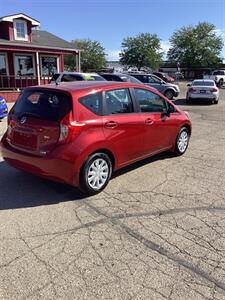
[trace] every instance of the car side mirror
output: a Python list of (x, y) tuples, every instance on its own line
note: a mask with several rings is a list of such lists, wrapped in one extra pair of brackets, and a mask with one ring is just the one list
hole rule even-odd
[(169, 107), (168, 109), (164, 108), (163, 109), (161, 115), (162, 120), (165, 121), (166, 117), (170, 117), (170, 112), (171, 114)]
[(187, 84), (188, 87), (192, 86), (190, 85), (192, 84)]

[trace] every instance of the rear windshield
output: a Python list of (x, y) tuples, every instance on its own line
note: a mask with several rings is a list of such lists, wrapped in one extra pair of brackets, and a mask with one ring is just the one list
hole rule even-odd
[(69, 95), (64, 93), (46, 90), (37, 90), (31, 89), (33, 90), (25, 90), (19, 98), (16, 103), (14, 107), (13, 113), (18, 117), (20, 117), (24, 115), (36, 117), (40, 119), (54, 121), (60, 121), (72, 110), (72, 106), (71, 99)]
[(212, 81), (194, 81), (192, 85), (195, 86), (214, 86), (214, 82)]

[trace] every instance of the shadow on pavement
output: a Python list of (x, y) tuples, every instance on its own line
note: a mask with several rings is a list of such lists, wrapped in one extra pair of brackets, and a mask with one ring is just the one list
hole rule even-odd
[(189, 107), (193, 106), (200, 105), (202, 106), (203, 105), (207, 106), (212, 105), (211, 101), (203, 100), (195, 100), (190, 103), (187, 103), (185, 98), (181, 98), (183, 99), (177, 99), (173, 100), (173, 103), (178, 106), (180, 105), (183, 106), (191, 106)]
[[(87, 196), (78, 189), (74, 187), (67, 185), (40, 178), (13, 168), (3, 161), (0, 164), (0, 210), (4, 210), (11, 209), (31, 207), (46, 205), (56, 204), (61, 202), (81, 200)], [(173, 153), (165, 152), (133, 164), (115, 172), (112, 177), (112, 179), (134, 170), (152, 162), (173, 157)]]

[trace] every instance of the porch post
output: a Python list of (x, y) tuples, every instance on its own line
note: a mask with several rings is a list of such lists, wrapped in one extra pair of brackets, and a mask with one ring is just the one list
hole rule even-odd
[(40, 85), (41, 84), (40, 79), (40, 70), (39, 57), (39, 53), (37, 50), (36, 55), (36, 65), (37, 75), (38, 85)]
[(78, 72), (81, 72), (80, 57), (80, 50), (78, 50)]

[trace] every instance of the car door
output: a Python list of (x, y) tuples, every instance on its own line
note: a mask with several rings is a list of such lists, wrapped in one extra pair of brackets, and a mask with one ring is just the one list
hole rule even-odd
[(172, 114), (169, 116), (165, 114), (168, 112), (169, 106), (168, 102), (157, 94), (149, 90), (141, 88), (134, 88), (135, 97), (139, 107), (140, 113), (145, 124), (144, 129), (144, 153), (149, 154), (160, 151), (164, 149), (169, 149), (173, 144), (176, 134), (178, 126), (176, 119)]
[(128, 88), (121, 88), (119, 89), (112, 89), (105, 91), (103, 106), (104, 115), (103, 120), (105, 137), (107, 142), (113, 150), (116, 155), (118, 165), (122, 166), (142, 156), (143, 152), (144, 132), (143, 133), (144, 125), (142, 116), (136, 111), (135, 106), (132, 99), (130, 91)]

